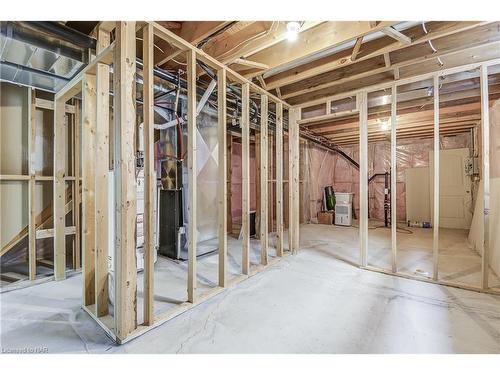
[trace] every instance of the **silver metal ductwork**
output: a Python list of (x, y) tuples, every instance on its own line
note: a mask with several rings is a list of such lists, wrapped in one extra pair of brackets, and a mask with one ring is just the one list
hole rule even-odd
[[(31, 87), (51, 92), (57, 92), (87, 64), (93, 39), (86, 35), (77, 32), (56, 23), (24, 22), (12, 22), (1, 22), (0, 29), (0, 80)], [(79, 43), (79, 45), (63, 39), (56, 32), (58, 28), (62, 32), (79, 34), (79, 38), (75, 38)]]

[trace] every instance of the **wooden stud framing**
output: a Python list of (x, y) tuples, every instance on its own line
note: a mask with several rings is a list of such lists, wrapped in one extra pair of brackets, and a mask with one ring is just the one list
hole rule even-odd
[(73, 202), (74, 220), (74, 225), (76, 229), (74, 240), (74, 251), (75, 255), (74, 260), (74, 269), (81, 269), (81, 223), (80, 214), (81, 192), (80, 188), (81, 182), (80, 176), (81, 172), (81, 135), (81, 106), (80, 102), (75, 103), (74, 122), (74, 127), (73, 131), (74, 135), (74, 168), (73, 173), (75, 177), (74, 190), (73, 188), (74, 194), (72, 198)]
[(390, 216), (391, 220), (391, 266), (392, 272), (397, 272), (397, 198), (397, 160), (396, 156), (397, 138), (397, 88), (394, 84), (392, 88), (391, 99), (391, 182), (390, 180), (391, 187), (391, 192), (390, 196), (391, 210)]
[(83, 305), (88, 306), (95, 304), (95, 289), (96, 285), (95, 272), (96, 259), (95, 252), (95, 243), (96, 239), (95, 232), (96, 217), (95, 210), (95, 191), (96, 141), (95, 136), (96, 132), (97, 106), (96, 78), (94, 75), (86, 74), (83, 79), (82, 94), (82, 117), (83, 121), (82, 130), (82, 234), (83, 282), (84, 288), (83, 293)]
[(217, 75), (217, 94), (218, 116), (218, 172), (220, 185), (218, 191), (218, 242), (219, 246), (218, 263), (218, 283), (220, 287), (226, 287), (227, 243), (228, 218), (227, 179), (227, 155), (228, 151), (227, 147), (226, 120), (226, 73), (224, 69), (219, 69)]
[(293, 206), (294, 214), (293, 229), (294, 227), (293, 236), (293, 242), (294, 252), (297, 253), (299, 249), (300, 239), (300, 145), (299, 126), (297, 122), (301, 117), (301, 108), (295, 108), (294, 111), (295, 122), (291, 124), (294, 126), (293, 137), (293, 151), (294, 155), (293, 164), (293, 174), (292, 178), (293, 184), (294, 204)]
[(36, 99), (35, 95), (36, 93), (34, 89), (28, 89), (28, 104), (29, 134), (28, 139), (29, 161), (29, 169), (30, 179), (28, 183), (28, 208), (29, 206), (28, 227), (29, 238), (28, 253), (29, 279), (34, 281), (36, 278), (36, 225), (35, 221), (36, 216), (35, 205), (35, 165), (36, 151), (35, 147), (36, 135), (36, 110), (35, 103)]
[(137, 301), (136, 291), (137, 286), (136, 251), (136, 191), (135, 168), (135, 133), (136, 123), (135, 100), (136, 47), (135, 30), (135, 22), (131, 21), (117, 22), (116, 31), (116, 46), (114, 68), (115, 87), (114, 92), (115, 146), (115, 203), (116, 207), (115, 234), (115, 332), (118, 340), (122, 340), (137, 328), (137, 317), (136, 313)]
[(54, 208), (53, 213), (54, 229), (55, 233), (54, 238), (54, 274), (56, 280), (63, 280), (66, 276), (66, 242), (64, 230), (65, 230), (65, 216), (66, 186), (65, 177), (66, 173), (65, 169), (66, 165), (65, 160), (66, 140), (64, 136), (66, 124), (65, 105), (64, 100), (57, 100), (55, 104), (54, 117)]
[(250, 132), (249, 109), (250, 87), (249, 83), (242, 83), (242, 116), (241, 120), (242, 142), (242, 226), (243, 239), (242, 248), (242, 272), (245, 276), (249, 274), (250, 264), (249, 258), (250, 244), (250, 162)]
[(233, 229), (232, 224), (232, 158), (233, 140), (233, 136), (229, 134), (227, 137), (227, 151), (226, 156), (227, 154), (226, 163), (227, 172), (226, 181), (227, 179), (226, 187), (227, 199), (226, 197), (227, 203), (227, 210), (226, 208), (227, 216), (227, 232), (232, 234)]
[(268, 181), (269, 177), (268, 172), (268, 95), (261, 95), (260, 140), (260, 219), (260, 234), (261, 256), (261, 264), (266, 265), (268, 262), (268, 207), (269, 203), (268, 194), (269, 190)]
[(300, 204), (299, 199), (299, 147), (300, 143), (299, 136), (299, 126), (298, 122), (301, 117), (301, 112), (299, 108), (294, 108), (289, 111), (289, 123), (288, 121), (289, 137), (288, 141), (289, 147), (289, 230), (289, 248), (294, 254), (297, 253), (299, 245), (299, 224), (300, 220), (299, 215), (299, 208)]
[(109, 85), (110, 67), (105, 64), (97, 64), (96, 91), (96, 110), (95, 133), (95, 153), (94, 175), (95, 221), (95, 298), (96, 316), (100, 317), (108, 314), (108, 188), (109, 154)]
[(276, 230), (276, 234), (277, 242), (276, 247), (277, 257), (283, 257), (283, 221), (284, 220), (283, 213), (283, 107), (281, 103), (276, 103), (276, 176), (276, 221), (277, 225)]
[(152, 325), (154, 321), (154, 254), (155, 250), (154, 235), (154, 227), (155, 223), (154, 212), (154, 199), (156, 191), (156, 176), (154, 164), (154, 92), (153, 87), (154, 81), (153, 72), (154, 56), (153, 52), (154, 40), (153, 29), (152, 25), (148, 24), (143, 28), (143, 59), (144, 63), (143, 72), (143, 76), (144, 82), (143, 87), (144, 155), (144, 216), (143, 220), (144, 230), (144, 325)]
[(359, 163), (360, 167), (360, 183), (359, 181), (360, 189), (359, 193), (360, 207), (359, 221), (360, 241), (360, 263), (363, 267), (367, 265), (367, 248), (368, 226), (368, 199), (367, 195), (368, 183), (368, 151), (367, 122), (368, 118), (367, 97), (367, 93), (366, 91), (359, 94), (357, 98), (358, 107), (360, 111), (359, 116), (360, 131), (359, 132), (359, 151), (360, 159)]
[(187, 65), (188, 113), (188, 201), (189, 228), (188, 231), (188, 302), (195, 303), (195, 293), (197, 281), (196, 272), (197, 236), (197, 207), (196, 203), (197, 199), (197, 173), (196, 164), (197, 151), (196, 136), (197, 132), (196, 119), (196, 105), (197, 101), (196, 92), (196, 52), (193, 50), (187, 50)]
[(363, 92), (364, 91), (372, 92), (386, 89), (390, 89), (394, 85), (401, 86), (433, 78), (435, 75), (442, 77), (447, 76), (480, 68), (482, 66), (491, 66), (500, 64), (500, 58), (496, 58), (491, 60), (463, 65), (447, 69), (445, 69), (435, 72), (431, 72), (415, 76), (400, 79), (396, 81), (377, 84), (358, 89), (313, 100), (301, 104), (296, 107), (302, 108), (302, 109), (318, 105), (323, 104), (329, 101), (335, 101), (351, 97)]
[(438, 280), (439, 249), (439, 226), (440, 208), (439, 210), (440, 203), (439, 199), (440, 191), (440, 182), (439, 178), (440, 164), (440, 151), (439, 128), (439, 77), (434, 75), (434, 154), (434, 187), (433, 196), (434, 198), (433, 203), (434, 207), (433, 216), (433, 279)]
[(410, 38), (392, 27), (386, 27), (381, 30), (383, 33), (392, 38), (403, 44), (411, 44), (411, 38)]
[(489, 287), (489, 266), (490, 240), (489, 236), (490, 230), (490, 159), (490, 141), (489, 137), (490, 133), (489, 108), (488, 70), (487, 66), (482, 65), (480, 69), (481, 110), (482, 130), (482, 159), (483, 163), (482, 170), (483, 196), (483, 243), (482, 266), (482, 271), (481, 288), (486, 291)]

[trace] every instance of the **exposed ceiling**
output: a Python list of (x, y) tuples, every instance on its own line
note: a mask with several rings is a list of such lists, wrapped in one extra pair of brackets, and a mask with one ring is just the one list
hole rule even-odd
[[(462, 21), (398, 22), (381, 21), (323, 22), (303, 22), (296, 41), (286, 39), (286, 22), (259, 21), (211, 22), (186, 21), (181, 23), (173, 32), (185, 38), (204, 51), (293, 105), (306, 103), (334, 95), (351, 92), (364, 87), (471, 63), (500, 57), (500, 22)], [(473, 72), (457, 77), (443, 77), (442, 106), (452, 108), (442, 113), (443, 134), (466, 130), (477, 125), (480, 120), (478, 74)], [(397, 123), (406, 124), (397, 134), (402, 138), (419, 134), (423, 137), (428, 136), (430, 128), (426, 125), (432, 120), (432, 93), (428, 90), (433, 85), (430, 81), (417, 87), (409, 87), (405, 93), (407, 98), (401, 104), (405, 109)], [(357, 142), (357, 116), (350, 116), (301, 125), (303, 129), (325, 137), (340, 145)], [(379, 93), (371, 96), (369, 140), (386, 139), (388, 132), (379, 129), (377, 118), (387, 117), (390, 112), (390, 98), (386, 93)], [(169, 47), (165, 53), (157, 52), (156, 63), (167, 69), (181, 68), (184, 61), (182, 54)], [(303, 113), (305, 118), (326, 113), (324, 105), (311, 108)], [(492, 89), (492, 98), (499, 93), (495, 85)], [(467, 111), (461, 111), (459, 105), (470, 105)], [(385, 98), (385, 104), (377, 103), (376, 97)], [(422, 126), (421, 133), (415, 133), (416, 126)], [(341, 110), (342, 105), (332, 111)], [(201, 30), (195, 36), (194, 30)]]

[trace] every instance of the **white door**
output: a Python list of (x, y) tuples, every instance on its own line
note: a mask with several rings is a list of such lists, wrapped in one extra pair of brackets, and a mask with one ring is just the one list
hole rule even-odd
[[(471, 224), (472, 216), (471, 178), (465, 174), (465, 164), (466, 160), (469, 156), (469, 148), (455, 149), (441, 150), (439, 155), (440, 157), (440, 192), (439, 196), (440, 204), (440, 221), (439, 226), (445, 228), (469, 229)], [(434, 207), (434, 154), (432, 150), (429, 154), (429, 171), (431, 211), (431, 222), (432, 222)]]

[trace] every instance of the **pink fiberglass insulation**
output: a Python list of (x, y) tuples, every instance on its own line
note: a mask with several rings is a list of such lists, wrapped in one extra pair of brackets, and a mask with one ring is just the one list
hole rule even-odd
[[(305, 192), (305, 196), (310, 202), (310, 216), (306, 219), (317, 223), (317, 213), (322, 210), (323, 190), (325, 186), (332, 185), (335, 192), (353, 192), (353, 203), (356, 217), (359, 217), (359, 171), (342, 156), (338, 154), (311, 143), (309, 143), (309, 166), (306, 166), (306, 176), (309, 180), (309, 189)], [(397, 172), (397, 216), (399, 221), (406, 221), (405, 170), (412, 167), (429, 167), (429, 152), (433, 150), (433, 139), (410, 139), (398, 141), (396, 150)], [(368, 166), (369, 176), (378, 173), (390, 172), (390, 141), (368, 143)], [(370, 198), (369, 203), (369, 213), (371, 218), (383, 220), (384, 216), (384, 177), (380, 176), (373, 179), (369, 187)], [(440, 136), (440, 149), (469, 148), (471, 139), (469, 132), (453, 136)], [(359, 161), (359, 146), (341, 147), (344, 152), (357, 162)]]

